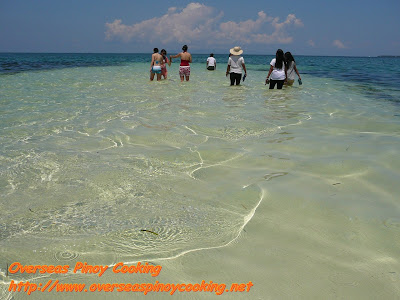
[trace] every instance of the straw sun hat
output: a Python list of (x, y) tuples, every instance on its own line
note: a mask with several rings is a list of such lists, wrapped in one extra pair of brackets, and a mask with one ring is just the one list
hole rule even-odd
[(242, 47), (236, 46), (234, 48), (230, 49), (230, 53), (233, 55), (241, 55), (243, 52), (244, 51), (240, 48)]

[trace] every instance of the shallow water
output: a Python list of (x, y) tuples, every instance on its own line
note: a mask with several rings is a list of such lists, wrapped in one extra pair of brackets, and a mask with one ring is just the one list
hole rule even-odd
[[(269, 57), (245, 56), (248, 76), (242, 86), (230, 87), (225, 74), (225, 56), (217, 56), (217, 72), (205, 70), (205, 55), (195, 55), (190, 82), (180, 83), (177, 63), (169, 67), (169, 79), (161, 82), (148, 82), (148, 55), (20, 55), (3, 54), (0, 81), (1, 133), (0, 156), (0, 217), (1, 273), (4, 295), (11, 297), (7, 290), (10, 279), (31, 280), (38, 275), (7, 275), (6, 265), (19, 260), (23, 264), (73, 264), (79, 261), (100, 265), (109, 265), (119, 262), (153, 261), (165, 264), (165, 280), (196, 281), (200, 278), (216, 276), (220, 267), (216, 264), (205, 274), (200, 267), (207, 264), (209, 251), (215, 251), (213, 258), (225, 253), (224, 259), (251, 264), (251, 257), (258, 259), (258, 267), (244, 274), (256, 284), (252, 297), (261, 299), (266, 295), (272, 299), (296, 296), (288, 285), (279, 291), (263, 288), (266, 277), (278, 281), (280, 269), (288, 267), (284, 263), (274, 266), (270, 256), (290, 257), (294, 270), (292, 276), (287, 274), (289, 282), (298, 283), (302, 270), (296, 258), (308, 253), (312, 258), (307, 266), (326, 273), (325, 286), (358, 283), (358, 277), (339, 269), (339, 262), (349, 254), (353, 261), (364, 261), (370, 273), (380, 267), (371, 257), (385, 265), (392, 279), (400, 274), (398, 241), (400, 225), (399, 194), (400, 88), (399, 59), (302, 57), (296, 58), (304, 83), (280, 91), (268, 89), (264, 84)], [(370, 69), (381, 64), (390, 60), (390, 76), (377, 78), (369, 75)], [(227, 282), (235, 282), (238, 277), (232, 264), (221, 262), (229, 276), (221, 276)], [(317, 295), (359, 296), (357, 284), (352, 292), (321, 293)], [(312, 297), (314, 292), (302, 284), (300, 298)], [(399, 291), (396, 285), (385, 286), (386, 297)], [(325, 257), (317, 256), (322, 252), (329, 253), (335, 249), (343, 253)], [(324, 259), (332, 262), (318, 270), (318, 264)], [(251, 251), (252, 255), (244, 257), (231, 253)], [(29, 297), (50, 297), (54, 294), (33, 294)], [(189, 271), (180, 266), (182, 260), (191, 267)], [(361, 252), (362, 245), (368, 246), (368, 254)], [(15, 292), (16, 299), (26, 296)], [(271, 268), (271, 274), (260, 271)], [(254, 242), (262, 245), (253, 249)], [(316, 279), (308, 275), (309, 282)], [(381, 285), (387, 283), (382, 276)], [(122, 298), (131, 296), (116, 294)]]

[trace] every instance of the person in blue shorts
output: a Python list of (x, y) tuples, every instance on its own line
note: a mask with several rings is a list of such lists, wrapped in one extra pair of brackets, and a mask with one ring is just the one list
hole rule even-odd
[(157, 81), (160, 81), (161, 79), (161, 65), (163, 61), (163, 57), (162, 55), (158, 53), (158, 48), (154, 48), (153, 51), (151, 64), (150, 69), (150, 80), (153, 81), (155, 75), (157, 75)]

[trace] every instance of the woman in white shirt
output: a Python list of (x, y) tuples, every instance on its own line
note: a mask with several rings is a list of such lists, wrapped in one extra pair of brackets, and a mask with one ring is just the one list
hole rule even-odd
[(296, 73), (299, 79), (299, 84), (301, 84), (301, 77), (296, 66), (295, 60), (290, 52), (286, 52), (285, 54), (285, 58), (287, 69), (287, 85), (293, 85), (295, 77), (295, 73)]
[(231, 86), (235, 84), (239, 86), (242, 76), (243, 69), (247, 77), (247, 73), (243, 57), (239, 55), (243, 54), (243, 50), (238, 46), (234, 47), (235, 48), (230, 49), (230, 54), (233, 54), (229, 57), (227, 66), (226, 77), (229, 73), (230, 74), (230, 78)]
[[(284, 53), (282, 49), (278, 49), (276, 53), (276, 58), (272, 59), (270, 63), (270, 69), (266, 79), (266, 83), (265, 84), (269, 83), (269, 89), (274, 89), (275, 85), (277, 85), (277, 89), (282, 89), (283, 85), (287, 80), (287, 71), (285, 62)], [(270, 78), (271, 75), (271, 80)]]

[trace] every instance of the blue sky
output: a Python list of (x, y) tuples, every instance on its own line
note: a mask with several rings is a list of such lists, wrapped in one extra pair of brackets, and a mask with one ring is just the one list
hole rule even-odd
[(183, 44), (188, 44), (190, 53), (227, 53), (232, 46), (239, 45), (249, 54), (274, 54), (278, 48), (300, 55), (344, 55), (357, 56), (400, 55), (400, 0), (371, 1), (337, 0), (281, 1), (277, 2), (262, 0), (239, 1), (235, 0), (191, 1), (176, 0), (168, 1), (102, 0), (0, 0), (0, 52), (82, 52), (149, 53), (154, 47), (165, 48), (170, 53), (179, 51)]

